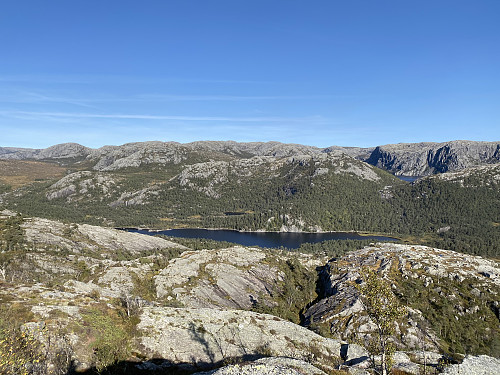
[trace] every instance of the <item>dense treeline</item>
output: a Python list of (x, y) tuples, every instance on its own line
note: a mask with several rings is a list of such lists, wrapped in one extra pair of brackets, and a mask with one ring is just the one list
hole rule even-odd
[[(133, 226), (164, 228), (184, 226), (246, 230), (281, 230), (294, 226), (308, 230), (341, 231), (361, 231), (399, 236), (406, 240), (458, 251), (495, 257), (500, 255), (500, 186), (493, 184), (482, 186), (477, 176), (463, 184), (432, 178), (410, 184), (399, 180), (385, 172), (377, 170), (378, 180), (363, 179), (351, 173), (329, 173), (316, 175), (314, 164), (284, 164), (271, 175), (266, 168), (257, 169), (247, 176), (232, 176), (230, 171), (227, 180), (216, 182), (212, 179), (192, 178), (189, 185), (181, 185), (173, 172), (155, 168), (108, 174), (118, 182), (108, 195), (103, 195), (100, 189), (89, 190), (85, 196), (48, 200), (46, 194), (51, 183), (41, 183), (26, 187), (6, 199), (8, 207), (23, 214), (53, 218), (65, 221), (124, 227)], [(158, 189), (140, 204), (112, 204), (123, 192), (136, 191), (152, 184), (157, 184)]]
[(436, 179), (427, 179), (409, 187), (400, 187), (394, 191), (394, 196), (391, 200), (394, 212), (400, 213), (401, 219), (400, 225), (396, 227), (397, 233), (421, 236), (429, 233), (425, 242), (430, 245), (479, 255), (494, 256), (500, 256), (500, 228), (498, 224), (500, 220), (500, 192), (498, 187), (462, 187), (457, 183), (452, 183)]

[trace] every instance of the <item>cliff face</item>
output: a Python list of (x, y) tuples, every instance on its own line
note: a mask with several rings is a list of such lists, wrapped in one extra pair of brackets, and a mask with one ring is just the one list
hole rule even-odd
[(365, 161), (370, 164), (386, 170), (396, 175), (417, 176), (423, 176), (447, 172), (457, 171), (466, 168), (482, 164), (487, 164), (498, 163), (500, 160), (500, 143), (492, 142), (454, 141), (446, 143), (426, 143), (400, 144), (380, 146), (376, 147)]

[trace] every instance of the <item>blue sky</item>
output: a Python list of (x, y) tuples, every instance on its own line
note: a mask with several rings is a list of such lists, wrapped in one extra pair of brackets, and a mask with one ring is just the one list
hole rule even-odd
[(301, 1), (291, 0), (143, 0), (67, 0), (2, 1), (0, 14), (0, 146), (41, 148), (64, 142), (77, 142), (90, 147), (150, 140), (187, 142), (198, 140), (275, 141), (307, 144), (323, 147), (334, 145), (366, 147), (390, 143), (464, 139), (500, 141), (500, 1), (496, 0), (348, 0)]

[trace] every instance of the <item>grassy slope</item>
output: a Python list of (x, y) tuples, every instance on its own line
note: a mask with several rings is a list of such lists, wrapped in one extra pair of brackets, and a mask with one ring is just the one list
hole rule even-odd
[(0, 160), (0, 184), (8, 185), (13, 188), (17, 188), (41, 180), (50, 180), (63, 177), (67, 169), (54, 163), (31, 161), (9, 160)]

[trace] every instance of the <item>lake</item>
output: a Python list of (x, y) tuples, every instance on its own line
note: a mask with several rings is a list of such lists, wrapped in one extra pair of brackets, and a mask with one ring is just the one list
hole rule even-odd
[(413, 182), (422, 177), (423, 176), (395, 176), (401, 180), (412, 183)]
[(330, 240), (344, 240), (348, 239), (355, 240), (370, 240), (383, 242), (390, 241), (395, 241), (398, 239), (381, 236), (362, 236), (356, 233), (350, 232), (328, 232), (324, 233), (284, 232), (242, 232), (231, 230), (222, 230), (190, 229), (173, 229), (161, 231), (151, 231), (139, 229), (127, 229), (127, 231), (150, 235), (164, 234), (165, 236), (187, 238), (202, 238), (220, 241), (226, 241), (236, 243), (245, 246), (257, 246), (269, 248), (274, 248), (283, 247), (292, 249), (299, 248), (302, 243), (315, 243)]

